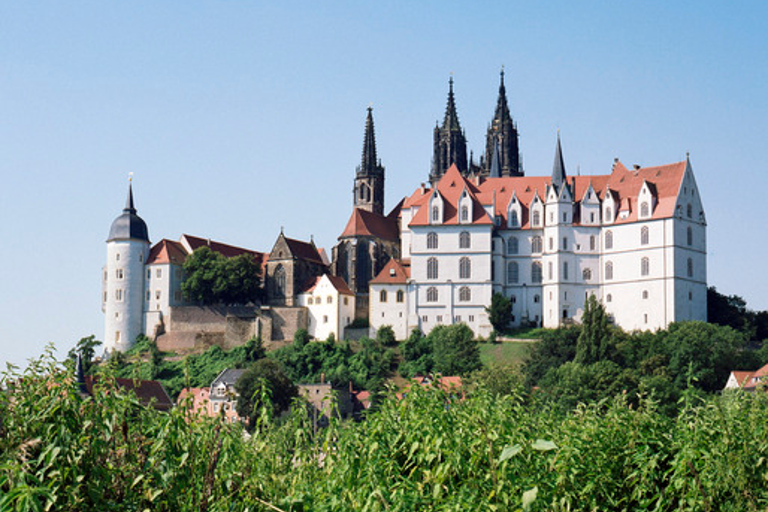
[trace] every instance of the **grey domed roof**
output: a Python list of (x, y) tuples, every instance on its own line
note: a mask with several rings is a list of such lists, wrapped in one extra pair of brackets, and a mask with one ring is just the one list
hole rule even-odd
[(108, 241), (120, 239), (135, 239), (149, 242), (147, 223), (137, 215), (133, 200), (132, 188), (129, 184), (129, 191), (127, 201), (123, 213), (114, 220), (111, 226)]

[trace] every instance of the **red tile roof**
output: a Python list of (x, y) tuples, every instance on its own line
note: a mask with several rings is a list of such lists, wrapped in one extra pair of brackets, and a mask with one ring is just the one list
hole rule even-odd
[(183, 264), (187, 256), (187, 252), (182, 244), (178, 242), (165, 239), (162, 239), (151, 248), (150, 253), (147, 259), (147, 264), (167, 264), (171, 263), (180, 265)]
[(269, 255), (264, 253), (230, 245), (219, 242), (190, 235), (184, 234), (182, 237), (193, 251), (201, 247), (206, 246), (212, 250), (228, 258), (234, 257), (243, 254), (249, 254), (254, 256), (263, 269)]
[(383, 240), (394, 241), (398, 241), (398, 224), (397, 217), (400, 209), (396, 207), (387, 217), (358, 208), (354, 209), (348, 222), (343, 232), (339, 238), (362, 236), (370, 236), (379, 238)]
[(394, 259), (390, 259), (379, 274), (374, 279), (370, 281), (370, 284), (405, 284), (410, 276), (410, 264)]
[[(637, 198), (644, 182), (656, 195), (657, 203), (651, 214), (652, 219), (668, 218), (674, 216), (677, 198), (688, 162), (686, 160), (672, 164), (628, 170), (620, 161), (615, 162), (611, 173), (607, 175), (583, 176), (568, 176), (567, 183), (572, 187), (574, 201), (581, 201), (590, 185), (590, 183), (602, 202), (609, 190), (619, 204), (619, 211), (627, 211), (625, 219), (617, 216), (614, 225), (638, 221)], [(446, 203), (443, 224), (457, 224), (456, 211), (459, 197), (465, 186), (475, 203), (473, 224), (491, 222), (481, 207), (495, 204), (495, 213), (506, 225), (508, 205), (514, 193), (522, 206), (521, 228), (526, 229), (530, 228), (528, 211), (535, 195), (545, 202), (547, 190), (551, 183), (551, 177), (545, 176), (488, 178), (476, 184), (465, 178), (453, 166), (443, 176), (436, 187)], [(403, 208), (419, 207), (427, 204), (432, 190), (420, 187), (405, 201)], [(410, 225), (427, 225), (429, 221), (427, 208), (419, 208)]]

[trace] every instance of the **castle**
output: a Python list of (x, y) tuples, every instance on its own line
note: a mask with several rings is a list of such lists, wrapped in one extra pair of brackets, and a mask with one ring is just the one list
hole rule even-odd
[(428, 180), (385, 215), (384, 187), (385, 171), (377, 155), (372, 109), (367, 110), (362, 158), (354, 177), (353, 211), (333, 250), (331, 261), (314, 243), (288, 239), (282, 232), (268, 255), (184, 234), (179, 241), (162, 240), (151, 247), (147, 227), (136, 211), (130, 186), (126, 207), (110, 228), (103, 282), (103, 309), (105, 313), (105, 340), (108, 350), (126, 350), (140, 333), (155, 337), (175, 330), (167, 324), (191, 305), (182, 297), (183, 261), (189, 253), (204, 245), (226, 256), (250, 253), (263, 268), (265, 299), (239, 316), (251, 318), (260, 331), (266, 325), (272, 339), (289, 336), (299, 327), (307, 328), (314, 337), (341, 336), (353, 319), (367, 317), (373, 330), (389, 324), (401, 340), (415, 327), (427, 332), (437, 325), (465, 322), (477, 335), (486, 336), (492, 331), (486, 311), (493, 293), (501, 293), (512, 301), (513, 324), (555, 327), (579, 320), (587, 296), (594, 295), (603, 303), (616, 324), (628, 330), (664, 328), (673, 321), (706, 320), (706, 219), (689, 159), (664, 166), (626, 168), (617, 158), (608, 174), (585, 176), (568, 175), (558, 133), (551, 176), (525, 176), (521, 162), (517, 127), (510, 114), (502, 71), (494, 116), (487, 130), (484, 155), (475, 163), (458, 118), (452, 77), (443, 124), (435, 127), (432, 165)]

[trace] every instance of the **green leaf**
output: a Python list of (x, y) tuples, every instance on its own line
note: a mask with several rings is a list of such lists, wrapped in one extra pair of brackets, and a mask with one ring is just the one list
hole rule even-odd
[(530, 510), (530, 506), (535, 500), (537, 496), (538, 492), (538, 487), (536, 486), (523, 493), (522, 502), (523, 510), (526, 511)]
[(558, 448), (554, 442), (547, 440), (537, 439), (532, 446), (533, 449), (539, 451), (549, 451), (554, 450)]
[(516, 455), (522, 451), (522, 446), (518, 444), (513, 445), (507, 445), (503, 450), (499, 458), (498, 462), (502, 462)]

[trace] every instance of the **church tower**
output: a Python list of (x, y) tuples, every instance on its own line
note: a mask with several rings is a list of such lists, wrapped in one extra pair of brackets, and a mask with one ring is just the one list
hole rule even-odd
[(361, 165), (357, 167), (354, 190), (354, 207), (382, 215), (384, 208), (384, 182), (385, 174), (384, 169), (377, 157), (372, 108), (368, 106)]
[(107, 352), (128, 350), (135, 342), (137, 336), (143, 333), (144, 271), (150, 248), (147, 225), (137, 214), (134, 204), (131, 184), (129, 188), (126, 204), (121, 215), (114, 220), (111, 226), (107, 243), (107, 260), (103, 270), (103, 310), (105, 314), (105, 329), (104, 344)]
[(504, 73), (503, 68), (500, 74), (499, 93), (494, 117), (487, 131), (485, 156), (482, 171), (483, 175), (492, 177), (513, 176), (523, 176), (523, 171), (520, 162), (518, 139), (518, 131), (511, 117), (506, 95), (504, 80)]
[(456, 107), (453, 89), (453, 76), (449, 81), (449, 93), (444, 120), (441, 127), (436, 126), (434, 130), (434, 141), (432, 167), (429, 179), (431, 183), (436, 184), (445, 172), (452, 164), (456, 164), (460, 172), (464, 175), (468, 173), (467, 151), (465, 135), (460, 125)]

